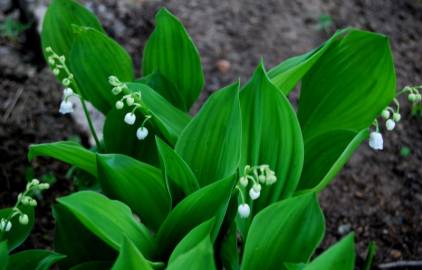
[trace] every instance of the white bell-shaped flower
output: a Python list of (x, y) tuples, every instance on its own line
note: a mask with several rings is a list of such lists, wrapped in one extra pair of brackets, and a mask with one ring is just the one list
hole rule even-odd
[(116, 109), (120, 110), (121, 109), (124, 107), (124, 103), (120, 100), (118, 101), (117, 101), (115, 105)]
[(393, 115), (393, 119), (395, 122), (399, 122), (401, 120), (401, 116), (400, 113), (394, 113)]
[(255, 200), (259, 198), (260, 194), (261, 193), (254, 190), (256, 189), (252, 188), (249, 190), (249, 195), (252, 200)]
[(372, 132), (370, 133), (369, 142), (369, 146), (375, 150), (382, 150), (383, 148), (383, 138), (381, 133), (377, 132)]
[(129, 96), (130, 97), (127, 97), (126, 101), (128, 106), (132, 106), (133, 105), (135, 101), (133, 97)]
[(24, 214), (23, 214), (19, 216), (19, 223), (22, 225), (27, 225), (29, 223), (29, 219), (28, 215)]
[(1, 219), (0, 224), (0, 231), (8, 232), (10, 231), (12, 227), (12, 223), (8, 220), (4, 219)]
[(386, 126), (387, 130), (391, 131), (392, 130), (394, 129), (396, 124), (394, 120), (390, 119), (389, 118), (386, 122)]
[(382, 112), (382, 114), (381, 114), (384, 119), (389, 119), (391, 115), (389, 110), (388, 109), (384, 109)]
[(73, 91), (70, 87), (68, 87), (63, 90), (63, 94), (65, 99), (73, 95), (74, 92)]
[(257, 192), (260, 192), (262, 188), (260, 184), (256, 183), (253, 185), (253, 189)]
[(248, 180), (246, 176), (242, 176), (239, 180), (240, 184), (242, 187), (246, 187), (248, 184)]
[(241, 218), (245, 218), (249, 217), (250, 213), (250, 208), (248, 204), (244, 203), (238, 206), (238, 212)]
[(130, 112), (131, 113), (127, 113), (124, 118), (124, 122), (130, 125), (133, 125), (135, 123), (136, 119), (136, 117), (134, 113)]
[(136, 135), (139, 140), (144, 140), (148, 135), (148, 129), (145, 127), (141, 127), (137, 129)]
[(60, 104), (59, 112), (62, 114), (66, 114), (74, 112), (73, 111), (73, 105), (71, 101), (67, 100), (63, 100)]

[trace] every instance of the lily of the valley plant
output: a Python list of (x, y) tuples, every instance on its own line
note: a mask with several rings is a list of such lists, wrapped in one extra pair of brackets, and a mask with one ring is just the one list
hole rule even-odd
[[(0, 255), (1, 269), (48, 269), (56, 263), (60, 269), (234, 269), (330, 269), (353, 270), (355, 263), (354, 236), (350, 234), (322, 254), (315, 256), (314, 252), (323, 239), (325, 228), (324, 218), (317, 196), (331, 181), (361, 143), (368, 139), (371, 147), (378, 150), (383, 148), (382, 130), (392, 130), (400, 120), (400, 105), (397, 100), (395, 71), (388, 39), (383, 35), (352, 29), (340, 30), (318, 48), (299, 56), (293, 57), (268, 70), (261, 61), (248, 82), (235, 82), (213, 93), (195, 116), (188, 113), (204, 86), (204, 76), (198, 51), (181, 22), (166, 9), (161, 9), (156, 16), (156, 28), (145, 45), (142, 57), (142, 76), (137, 77), (131, 59), (125, 49), (108, 36), (95, 16), (74, 0), (53, 0), (45, 16), (42, 34), (42, 45), (47, 62), (64, 89), (63, 99), (58, 109), (63, 114), (72, 113), (74, 102), (82, 103), (96, 146), (92, 149), (86, 149), (77, 143), (64, 141), (30, 146), (28, 157), (47, 156), (63, 161), (86, 173), (84, 177), (95, 179), (97, 189), (81, 191), (58, 198), (53, 208), (55, 223), (54, 251), (40, 250), (13, 251), (28, 235), (34, 222), (33, 208), (14, 208), (1, 211)], [(106, 116), (102, 138), (96, 135), (86, 105), (87, 101)], [(421, 101), (419, 87), (409, 87), (402, 90), (413, 104)], [(300, 80), (301, 84), (297, 111), (289, 102), (288, 95)], [(36, 180), (28, 188), (42, 187)], [(18, 200), (18, 206), (24, 202), (22, 195)]]

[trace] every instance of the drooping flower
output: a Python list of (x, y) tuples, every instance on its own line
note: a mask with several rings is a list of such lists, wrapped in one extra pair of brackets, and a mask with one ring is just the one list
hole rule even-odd
[(401, 116), (400, 113), (394, 113), (393, 115), (393, 119), (395, 122), (399, 122), (401, 120)]
[(136, 135), (139, 140), (141, 140), (145, 139), (148, 135), (148, 129), (145, 127), (141, 127), (137, 129)]
[(124, 107), (124, 103), (120, 100), (118, 101), (117, 101), (115, 105), (116, 109), (120, 110), (121, 109)]
[(63, 100), (60, 104), (59, 112), (62, 114), (66, 114), (74, 112), (73, 111), (73, 105), (71, 101), (67, 100)]
[(259, 198), (260, 194), (261, 193), (254, 190), (256, 189), (252, 188), (249, 190), (249, 195), (252, 200), (255, 200)]
[(244, 203), (238, 206), (238, 212), (241, 218), (245, 218), (249, 217), (250, 213), (250, 208), (248, 204)]
[(388, 109), (384, 109), (382, 112), (382, 114), (381, 114), (384, 119), (389, 119), (391, 115), (389, 110)]
[(133, 125), (135, 123), (136, 119), (136, 117), (134, 113), (132, 112), (128, 113), (127, 113), (124, 118), (124, 122), (130, 125)]
[(389, 118), (386, 122), (386, 126), (387, 130), (391, 131), (392, 130), (395, 128), (395, 124), (396, 125), (394, 120), (390, 119)]
[(12, 223), (10, 221), (3, 218), (2, 218), (0, 222), (0, 231), (8, 232), (10, 231), (12, 227)]
[(29, 219), (28, 215), (24, 214), (23, 214), (19, 216), (19, 223), (22, 225), (27, 225), (29, 223)]
[(64, 99), (65, 99), (73, 95), (74, 92), (73, 91), (70, 87), (68, 87), (63, 90)]
[(383, 138), (381, 133), (375, 131), (370, 133), (369, 142), (369, 146), (375, 150), (382, 150), (383, 148)]

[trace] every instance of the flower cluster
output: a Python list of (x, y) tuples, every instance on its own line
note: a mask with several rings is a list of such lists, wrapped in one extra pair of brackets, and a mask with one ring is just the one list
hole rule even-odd
[(58, 76), (62, 74), (63, 78), (61, 82), (65, 88), (63, 92), (63, 99), (60, 104), (59, 113), (63, 114), (73, 113), (73, 103), (68, 99), (73, 96), (77, 96), (73, 90), (70, 86), (75, 78), (68, 68), (65, 62), (66, 60), (64, 55), (58, 55), (50, 46), (45, 49), (48, 56), (48, 62), (51, 66), (53, 70), (54, 75)]
[(27, 225), (29, 222), (29, 218), (27, 214), (23, 213), (20, 207), (23, 206), (30, 206), (34, 207), (37, 205), (37, 201), (31, 196), (34, 192), (48, 189), (50, 187), (48, 183), (40, 183), (40, 180), (34, 179), (28, 183), (24, 192), (19, 194), (17, 198), (17, 201), (11, 212), (7, 218), (2, 218), (0, 221), (0, 232), (9, 232), (12, 228), (12, 219), (18, 215), (18, 220), (21, 225)]
[[(385, 121), (385, 126), (388, 131), (392, 131), (396, 126), (396, 125), (401, 119), (400, 108), (400, 104), (397, 98), (394, 99), (395, 108), (388, 106), (382, 111), (381, 116)], [(422, 89), (422, 85), (411, 87), (407, 86), (402, 89), (398, 94), (398, 96), (402, 94), (407, 94), (408, 99), (412, 104), (413, 107), (422, 101), (422, 97), (419, 91)], [(379, 124), (377, 118), (374, 121), (375, 131), (370, 132), (369, 142), (369, 146), (375, 150), (383, 150), (383, 138), (380, 132)]]
[[(128, 107), (132, 107), (131, 111), (125, 114), (124, 122), (129, 125), (134, 125), (136, 121), (135, 111), (143, 106), (141, 103), (142, 99), (142, 96), (140, 92), (134, 92), (127, 94), (123, 95), (115, 104), (116, 109), (120, 110), (124, 108), (126, 103)], [(126, 84), (122, 82), (115, 76), (109, 76), (109, 83), (113, 86), (112, 93), (117, 96), (123, 93), (128, 93), (129, 90)], [(145, 118), (140, 127), (136, 130), (136, 135), (139, 140), (145, 139), (148, 135), (148, 130), (145, 126), (146, 122), (152, 117), (148, 113)]]
[(277, 180), (275, 172), (270, 169), (269, 165), (263, 164), (264, 165), (254, 166), (246, 165), (244, 169), (243, 174), (239, 179), (239, 183), (235, 186), (239, 191), (241, 197), (242, 203), (238, 207), (238, 212), (241, 218), (245, 218), (249, 217), (250, 213), (250, 206), (246, 202), (244, 194), (244, 189), (247, 190), (249, 185), (251, 186), (249, 189), (248, 193), (251, 200), (255, 200), (259, 198), (263, 184), (268, 186), (274, 184)]

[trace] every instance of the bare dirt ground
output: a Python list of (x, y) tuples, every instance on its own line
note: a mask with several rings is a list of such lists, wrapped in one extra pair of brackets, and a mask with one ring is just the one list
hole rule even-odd
[[(181, 19), (199, 48), (206, 77), (206, 86), (194, 110), (215, 90), (239, 78), (245, 83), (262, 56), (268, 68), (291, 56), (303, 53), (319, 45), (336, 29), (351, 26), (384, 33), (390, 37), (398, 76), (398, 87), (422, 83), (422, 0), (365, 0), (343, 1), (303, 0), (298, 1), (276, 0), (231, 0), (223, 1), (201, 0), (174, 0), (160, 1), (128, 0), (122, 1), (104, 0), (100, 1), (83, 1), (99, 16), (107, 31), (129, 51), (139, 69), (143, 46), (153, 27), (155, 11), (161, 6), (166, 6)], [(363, 144), (334, 183), (321, 194), (321, 203), (325, 213), (327, 225), (326, 237), (322, 245), (323, 249), (342, 238), (341, 230), (348, 227), (356, 232), (359, 257), (364, 258), (369, 241), (376, 241), (378, 248), (376, 263), (404, 260), (422, 260), (422, 118), (410, 118), (409, 109), (405, 107), (402, 121), (394, 132), (386, 134), (384, 151), (376, 153)], [(31, 175), (30, 164), (25, 160), (28, 144), (78, 137), (87, 145), (88, 141), (85, 132), (70, 118), (59, 115), (57, 111), (61, 96), (60, 90), (52, 75), (36, 61), (30, 48), (24, 45), (24, 36), (12, 42), (8, 39), (0, 38), (0, 188), (0, 206), (11, 205), (14, 197), (24, 186), (26, 175)], [(72, 187), (66, 176), (66, 166), (56, 162), (41, 160), (34, 164), (35, 175), (56, 174), (56, 184), (45, 196), (44, 204), (37, 210), (40, 220), (25, 247), (42, 247), (51, 246), (51, 232), (53, 225), (49, 207), (56, 197), (68, 192)], [(328, 31), (318, 30), (320, 15), (331, 15), (332, 24)], [(403, 146), (410, 147), (410, 155), (406, 157), (399, 154)]]

